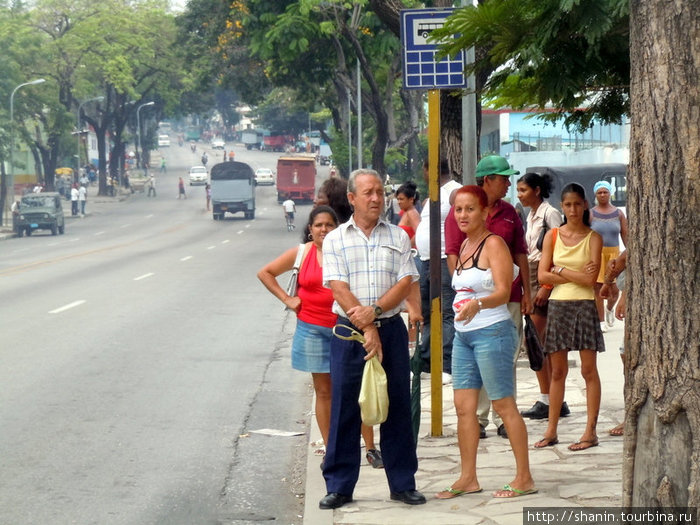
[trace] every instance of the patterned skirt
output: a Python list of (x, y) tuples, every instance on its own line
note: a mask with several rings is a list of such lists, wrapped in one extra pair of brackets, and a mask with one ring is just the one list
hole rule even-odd
[(605, 345), (596, 307), (594, 300), (574, 300), (568, 301), (550, 300), (548, 304), (548, 312), (545, 336), (545, 345), (544, 352), (547, 354), (562, 350), (569, 351), (592, 350), (599, 352), (605, 351)]

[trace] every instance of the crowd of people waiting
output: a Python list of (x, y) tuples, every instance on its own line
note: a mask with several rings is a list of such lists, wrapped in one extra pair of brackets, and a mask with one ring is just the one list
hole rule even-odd
[[(556, 445), (559, 419), (571, 413), (564, 399), (569, 352), (578, 351), (586, 390), (587, 424), (581, 437), (567, 448), (574, 452), (598, 446), (597, 423), (601, 394), (596, 355), (605, 350), (603, 332), (625, 313), (620, 309), (611, 315), (619, 295), (615, 280), (627, 259), (619, 254), (618, 235), (626, 242), (627, 223), (622, 212), (610, 204), (612, 189), (604, 180), (595, 185), (596, 207), (591, 207), (583, 186), (571, 182), (560, 191), (560, 212), (548, 202), (553, 184), (548, 175), (528, 172), (517, 180), (518, 201), (530, 210), (524, 226), (514, 207), (504, 200), (515, 174), (505, 158), (493, 155), (483, 158), (476, 167), (476, 185), (462, 186), (453, 180), (446, 161), (440, 163), (442, 313), (443, 329), (443, 383), (452, 383), (461, 463), (459, 479), (434, 496), (441, 500), (483, 491), (477, 477), (476, 462), (479, 438), (485, 438), (491, 407), (498, 436), (509, 439), (516, 465), (514, 478), (492, 494), (497, 498), (514, 498), (538, 492), (529, 467), (528, 436), (524, 418), (549, 420), (543, 436), (532, 445), (537, 449)], [(298, 316), (292, 347), (292, 368), (311, 373), (316, 397), (315, 416), (326, 448), (321, 466), (328, 493), (319, 503), (321, 509), (333, 509), (350, 502), (359, 474), (360, 433), (364, 439), (369, 463), (385, 469), (392, 499), (412, 505), (426, 503), (414, 484), (417, 461), (410, 427), (408, 333), (400, 313), (407, 310), (410, 329), (425, 322), (420, 354), (429, 372), (429, 335), (430, 219), (428, 202), (421, 203), (415, 182), (406, 182), (393, 192), (398, 212), (388, 220), (384, 210), (397, 211), (386, 200), (384, 181), (375, 171), (362, 169), (352, 172), (348, 181), (333, 176), (320, 187), (300, 245), (288, 250), (262, 268), (257, 275), (268, 290)], [(381, 427), (382, 453), (375, 448), (373, 428), (362, 425), (357, 401), (364, 363), (376, 354), (387, 374), (390, 414)], [(516, 401), (515, 364), (521, 349), (524, 316), (530, 316), (545, 350), (544, 366), (537, 374), (541, 395), (532, 407), (519, 413)], [(277, 277), (298, 267), (298, 292), (291, 296), (279, 283)], [(362, 334), (360, 341), (334, 337), (333, 328), (340, 323)], [(609, 433), (622, 436), (621, 425)]]

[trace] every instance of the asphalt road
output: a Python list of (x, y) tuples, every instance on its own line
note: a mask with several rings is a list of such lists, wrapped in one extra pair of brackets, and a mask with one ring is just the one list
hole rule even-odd
[[(239, 524), (273, 520), (287, 524), (300, 523), (303, 506), (303, 462), (306, 453), (311, 391), (309, 375), (291, 370), (288, 350), (294, 322), (254, 276), (258, 268), (283, 250), (299, 242), (299, 234), (287, 232), (274, 187), (258, 187), (256, 220), (246, 222), (241, 213), (216, 222), (205, 209), (204, 187), (187, 187), (188, 200), (177, 200), (177, 177), (199, 162), (202, 145), (195, 154), (176, 145), (165, 152), (169, 172), (157, 175), (158, 197), (149, 199), (141, 192), (120, 203), (88, 204), (87, 218), (67, 220), (66, 235), (53, 237), (46, 232), (0, 242), (0, 524)], [(236, 160), (274, 169), (278, 154), (236, 149)], [(254, 432), (263, 428), (303, 434), (282, 436)], [(210, 167), (223, 153), (208, 150)], [(299, 206), (299, 218), (305, 217), (310, 206)], [(321, 167), (318, 179), (327, 176), (328, 167)]]

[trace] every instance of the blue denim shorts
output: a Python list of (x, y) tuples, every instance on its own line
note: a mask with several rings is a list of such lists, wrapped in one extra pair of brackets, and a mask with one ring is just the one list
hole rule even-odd
[(514, 396), (513, 361), (517, 342), (516, 331), (512, 321), (507, 319), (481, 329), (467, 332), (456, 332), (453, 345), (452, 366), (453, 389), (480, 389), (484, 384), (490, 401)]
[(297, 324), (292, 343), (292, 368), (302, 371), (314, 373), (330, 373), (330, 343), (333, 337), (332, 328), (325, 327), (308, 323), (297, 319)]

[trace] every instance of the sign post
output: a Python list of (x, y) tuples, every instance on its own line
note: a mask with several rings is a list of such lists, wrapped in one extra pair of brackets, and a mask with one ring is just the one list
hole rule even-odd
[(403, 74), (404, 88), (428, 90), (428, 134), (430, 237), (430, 306), (431, 408), (431, 436), (442, 436), (442, 346), (442, 307), (452, 308), (452, 305), (441, 305), (441, 258), (442, 246), (440, 199), (440, 89), (460, 89), (468, 87), (463, 73), (465, 62), (464, 51), (437, 61), (435, 57), (440, 43), (429, 41), (432, 31), (443, 26), (447, 18), (453, 13), (454, 9), (412, 9), (401, 11), (401, 39), (403, 50)]

